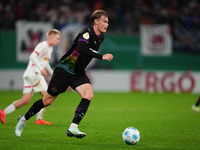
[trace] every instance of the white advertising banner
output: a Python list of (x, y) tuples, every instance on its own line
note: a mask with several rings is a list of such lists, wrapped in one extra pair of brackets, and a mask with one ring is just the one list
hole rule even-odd
[[(112, 92), (129, 92), (133, 91), (146, 92), (156, 92), (160, 93), (164, 92), (181, 93), (196, 93), (200, 94), (200, 72), (188, 72), (166, 71), (113, 71), (101, 70), (97, 71), (91, 71), (87, 72), (88, 77), (89, 77), (93, 87), (93, 91)], [(22, 77), (24, 70), (0, 70), (0, 90), (22, 90), (23, 84)]]
[(47, 32), (52, 28), (52, 24), (50, 23), (34, 22), (18, 21), (16, 24), (16, 34), (17, 43), (16, 41), (17, 47), (17, 61), (22, 62), (28, 62), (29, 58), (29, 57), (31, 53), (34, 49), (35, 47), (39, 42), (47, 39)]
[(132, 72), (131, 75), (131, 83), (130, 81), (131, 88), (130, 86), (131, 91), (138, 91), (157, 92), (171, 92), (180, 93), (184, 92), (193, 93), (200, 93), (200, 72), (168, 72), (162, 71), (164, 72), (158, 71), (147, 72), (143, 71), (140, 71), (136, 72)]
[(160, 71), (133, 71), (135, 72), (127, 71), (91, 71), (88, 73), (95, 91), (124, 91), (128, 92), (130, 91), (151, 92), (162, 92), (183, 93), (185, 92), (190, 93), (200, 93), (200, 72), (188, 72)]
[(170, 27), (167, 25), (141, 25), (140, 28), (141, 46), (141, 54), (144, 56), (170, 56), (172, 53), (172, 39)]
[(130, 81), (131, 73), (127, 71), (128, 72), (122, 71), (124, 72), (114, 71), (110, 71), (104, 70), (106, 71), (89, 71), (88, 73), (88, 77), (89, 77), (91, 82), (92, 82), (93, 89), (96, 91), (130, 91)]

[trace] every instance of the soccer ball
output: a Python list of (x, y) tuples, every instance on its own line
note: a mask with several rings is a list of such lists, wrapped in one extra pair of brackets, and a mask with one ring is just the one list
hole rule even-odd
[(122, 138), (125, 143), (133, 145), (139, 142), (140, 138), (140, 134), (138, 130), (136, 128), (132, 127), (127, 127), (129, 128), (126, 128), (122, 134)]

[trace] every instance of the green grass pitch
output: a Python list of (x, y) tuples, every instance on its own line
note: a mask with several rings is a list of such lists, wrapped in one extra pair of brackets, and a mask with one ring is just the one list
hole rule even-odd
[[(17, 138), (14, 133), (14, 130), (18, 116), (22, 115), (28, 110), (32, 103), (42, 97), (38, 94), (35, 94), (29, 104), (19, 109), (6, 117), (6, 125), (0, 124), (0, 150), (33, 150), (37, 149), (46, 150), (59, 150), (63, 149), (70, 150), (120, 150), (136, 149), (149, 150), (183, 150), (200, 149), (200, 114), (196, 113), (191, 110), (191, 106), (195, 103), (198, 96), (197, 94), (177, 94), (165, 93), (161, 94), (139, 93), (104, 93), (96, 92), (89, 109), (85, 117), (79, 125), (79, 129), (87, 134), (86, 138), (80, 139), (67, 137), (65, 133), (69, 126), (73, 118), (75, 110), (80, 101), (80, 97), (77, 93), (68, 91), (60, 95), (52, 105), (47, 108), (47, 111), (44, 119), (52, 122), (52, 125), (34, 125), (35, 117), (31, 118), (25, 127), (21, 137)], [(135, 145), (128, 145), (123, 142), (122, 137), (122, 133), (126, 127), (130, 127), (131, 125), (140, 131), (141, 137), (140, 141)], [(0, 91), (0, 109), (4, 108), (14, 100), (21, 97), (21, 91)]]

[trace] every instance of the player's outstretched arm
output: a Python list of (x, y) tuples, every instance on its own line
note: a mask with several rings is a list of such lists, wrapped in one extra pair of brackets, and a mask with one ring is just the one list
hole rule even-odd
[(48, 74), (46, 70), (42, 68), (41, 63), (40, 65), (40, 60), (38, 58), (38, 54), (34, 52), (30, 55), (30, 59), (36, 66), (40, 71), (40, 72), (43, 76), (47, 76)]
[(46, 70), (45, 69), (41, 69), (43, 70), (40, 70), (40, 72), (43, 76), (47, 76), (48, 74)]
[(53, 71), (49, 63), (50, 62), (48, 62), (45, 68), (50, 75), (52, 76), (53, 75)]
[(102, 60), (106, 60), (111, 61), (113, 59), (113, 55), (111, 54), (104, 54), (102, 58)]

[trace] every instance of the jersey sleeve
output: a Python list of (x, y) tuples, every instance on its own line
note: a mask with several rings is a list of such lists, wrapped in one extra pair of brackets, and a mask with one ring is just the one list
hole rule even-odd
[(38, 58), (38, 55), (36, 53), (32, 52), (31, 56), (30, 54), (30, 59), (40, 71), (41, 70), (43, 69)]
[(30, 56), (30, 60), (34, 63), (39, 70), (42, 70), (43, 68), (40, 63), (40, 61), (39, 57), (40, 57), (44, 54), (46, 50), (45, 44), (46, 43), (42, 42), (40, 43), (36, 46), (34, 50)]
[(46, 54), (47, 48), (46, 47), (46, 43), (44, 42), (42, 42), (38, 44), (35, 48), (33, 52), (34, 54), (35, 52), (38, 56), (42, 56), (45, 52)]
[(99, 54), (98, 51), (89, 47), (88, 46), (88, 45), (90, 41), (90, 37), (91, 37), (89, 33), (90, 32), (86, 32), (82, 34), (81, 34), (79, 39), (78, 40), (78, 50), (79, 52), (84, 54), (95, 58), (102, 59), (102, 56), (104, 55)]

